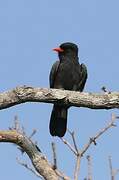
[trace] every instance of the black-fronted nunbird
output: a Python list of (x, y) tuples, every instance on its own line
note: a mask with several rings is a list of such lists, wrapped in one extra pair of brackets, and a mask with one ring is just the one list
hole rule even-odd
[[(82, 92), (84, 88), (87, 78), (87, 69), (85, 65), (79, 63), (78, 52), (78, 48), (76, 44), (68, 42), (62, 44), (57, 48), (52, 49), (57, 52), (58, 52), (58, 54), (59, 60), (54, 63), (51, 70), (50, 75), (50, 88), (62, 89), (67, 90), (78, 91)], [(50, 133), (52, 136), (56, 136), (61, 137), (65, 134), (67, 126), (67, 115), (69, 106), (55, 105), (54, 103), (53, 109), (51, 115), (49, 129), (50, 129)]]

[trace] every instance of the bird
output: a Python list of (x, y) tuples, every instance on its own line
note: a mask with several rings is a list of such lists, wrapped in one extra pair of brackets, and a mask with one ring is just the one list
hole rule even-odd
[[(82, 63), (82, 64), (79, 63), (78, 52), (78, 47), (76, 44), (69, 42), (64, 42), (66, 43), (62, 43), (59, 47), (53, 49), (54, 51), (58, 53), (59, 60), (56, 61), (52, 66), (49, 77), (50, 87), (51, 88), (66, 90), (77, 91), (82, 92), (83, 90), (88, 76), (87, 69), (86, 65)], [(51, 114), (49, 127), (50, 133), (53, 136), (63, 137), (65, 135), (67, 127), (67, 120), (68, 110), (69, 106), (65, 105), (62, 105), (54, 104), (53, 107)]]

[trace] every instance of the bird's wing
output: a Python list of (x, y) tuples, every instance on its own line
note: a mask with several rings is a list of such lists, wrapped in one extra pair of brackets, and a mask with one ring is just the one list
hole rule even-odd
[(81, 74), (80, 79), (81, 79), (78, 86), (79, 91), (82, 92), (83, 90), (88, 76), (87, 71), (87, 66), (86, 68), (85, 64), (82, 63), (80, 66), (81, 68)]
[(56, 61), (53, 65), (51, 69), (49, 78), (50, 84), (50, 88), (53, 88), (54, 86), (55, 79), (59, 65), (60, 61)]

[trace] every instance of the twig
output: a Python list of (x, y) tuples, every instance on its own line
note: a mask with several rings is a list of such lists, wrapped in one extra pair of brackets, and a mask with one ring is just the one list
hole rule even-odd
[(78, 180), (79, 173), (80, 167), (80, 162), (81, 164), (80, 160), (81, 162), (81, 156), (79, 155), (77, 155), (75, 168), (74, 175), (74, 180)]
[(60, 138), (64, 144), (66, 144), (73, 153), (77, 156), (77, 152), (76, 151), (69, 142), (64, 139), (65, 138)]
[(52, 146), (53, 158), (54, 164), (53, 169), (57, 169), (57, 162), (56, 151), (56, 147), (54, 142), (52, 142)]
[(25, 128), (26, 127), (22, 126), (21, 131), (24, 136), (26, 135)]
[(72, 133), (68, 128), (68, 131), (71, 136), (73, 141), (74, 147), (78, 155), (79, 152), (76, 142), (74, 130)]
[(53, 168), (54, 169), (56, 173), (59, 177), (60, 178), (64, 180), (72, 180), (62, 172), (58, 170), (57, 165), (57, 161), (56, 150), (56, 146), (54, 142), (52, 142), (52, 147), (53, 155), (53, 159), (54, 163)]
[(92, 180), (92, 161), (90, 160), (92, 160), (90, 155), (87, 155), (88, 167), (88, 178), (86, 179), (91, 180)]
[(107, 90), (108, 89), (104, 86), (101, 88), (102, 90), (103, 91), (107, 94), (111, 94), (111, 91)]
[(119, 174), (119, 169), (113, 169), (112, 164), (111, 156), (108, 157), (109, 163), (110, 172), (111, 180), (115, 180), (115, 177), (118, 172)]
[(19, 120), (17, 114), (14, 118), (14, 129), (18, 131), (20, 130), (20, 125)]
[(69, 129), (68, 131), (72, 138), (74, 147), (67, 141), (63, 138), (60, 139), (64, 142), (63, 143), (67, 145), (72, 152), (76, 155), (76, 162), (74, 174), (74, 180), (78, 180), (79, 171), (80, 167), (80, 163), (81, 157), (79, 152), (80, 152), (77, 147), (75, 138), (74, 133), (75, 132), (71, 132)]
[(70, 178), (63, 173), (57, 169), (55, 169), (56, 174), (60, 177), (58, 178), (61, 178), (63, 180), (72, 180)]
[(15, 130), (20, 132), (20, 125), (19, 120), (17, 115), (15, 115), (14, 118), (14, 122), (13, 126), (9, 127), (9, 130)]
[(72, 138), (73, 144), (75, 149), (76, 155), (75, 153), (76, 157), (76, 161), (74, 173), (74, 180), (78, 180), (79, 171), (80, 167), (80, 163), (81, 159), (80, 152), (78, 149), (76, 142), (74, 131), (72, 133), (68, 128), (68, 131)]
[(111, 180), (114, 180), (113, 170), (112, 165), (111, 157), (110, 155), (108, 159), (109, 161), (109, 166), (110, 170)]
[(30, 140), (36, 133), (38, 131), (35, 129), (34, 128), (30, 136), (29, 137)]
[(82, 150), (81, 151), (81, 155), (82, 157), (84, 153), (85, 153), (92, 143), (94, 143), (95, 146), (96, 144), (96, 139), (98, 139), (103, 133), (104, 135), (104, 132), (108, 130), (110, 128), (116, 126), (114, 123), (118, 117), (117, 117), (113, 114), (112, 113), (111, 120), (107, 125), (107, 126), (98, 132), (94, 137), (90, 138), (88, 143), (85, 145), (84, 146)]
[[(117, 120), (115, 119), (119, 119), (119, 117), (114, 115), (115, 114), (112, 114), (111, 119), (111, 120), (107, 125), (107, 126), (100, 130), (94, 137), (90, 138), (88, 143), (84, 145), (85, 146), (81, 149), (83, 150), (78, 149), (76, 144), (75, 135), (74, 137), (74, 132), (72, 132), (68, 130), (68, 131), (70, 134), (72, 138), (74, 147), (67, 141), (63, 138), (60, 139), (62, 140), (64, 144), (66, 144), (69, 148), (76, 156), (76, 162), (74, 174), (74, 180), (78, 180), (79, 169), (80, 169), (81, 158), (83, 155), (88, 149), (91, 145), (93, 142), (95, 146), (96, 145), (96, 141), (102, 134), (106, 132), (109, 128), (117, 126), (113, 123)], [(92, 166), (90, 165), (92, 164), (89, 165), (89, 163), (91, 163), (90, 161), (89, 155), (88, 157), (88, 180), (92, 180), (91, 169), (89, 169), (89, 166)], [(118, 170), (114, 172), (117, 172), (115, 173), (119, 172), (119, 170)]]
[(30, 171), (38, 177), (41, 177), (39, 178), (44, 179), (39, 173), (32, 168), (26, 163), (23, 162), (18, 159), (20, 158), (16, 158), (17, 162), (24, 167)]

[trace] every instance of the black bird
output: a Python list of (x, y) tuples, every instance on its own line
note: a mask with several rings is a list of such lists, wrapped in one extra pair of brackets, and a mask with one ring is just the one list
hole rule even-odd
[[(76, 91), (83, 91), (87, 78), (87, 69), (85, 65), (83, 64), (79, 64), (78, 57), (78, 48), (76, 44), (68, 42), (61, 44), (60, 47), (52, 49), (57, 52), (58, 52), (59, 60), (54, 63), (51, 70), (49, 79), (50, 81), (50, 88), (62, 89)], [(69, 106), (55, 105), (54, 103), (53, 109), (51, 115), (49, 128), (50, 130), (50, 134), (53, 136), (63, 137), (66, 131), (67, 125), (67, 115)]]

